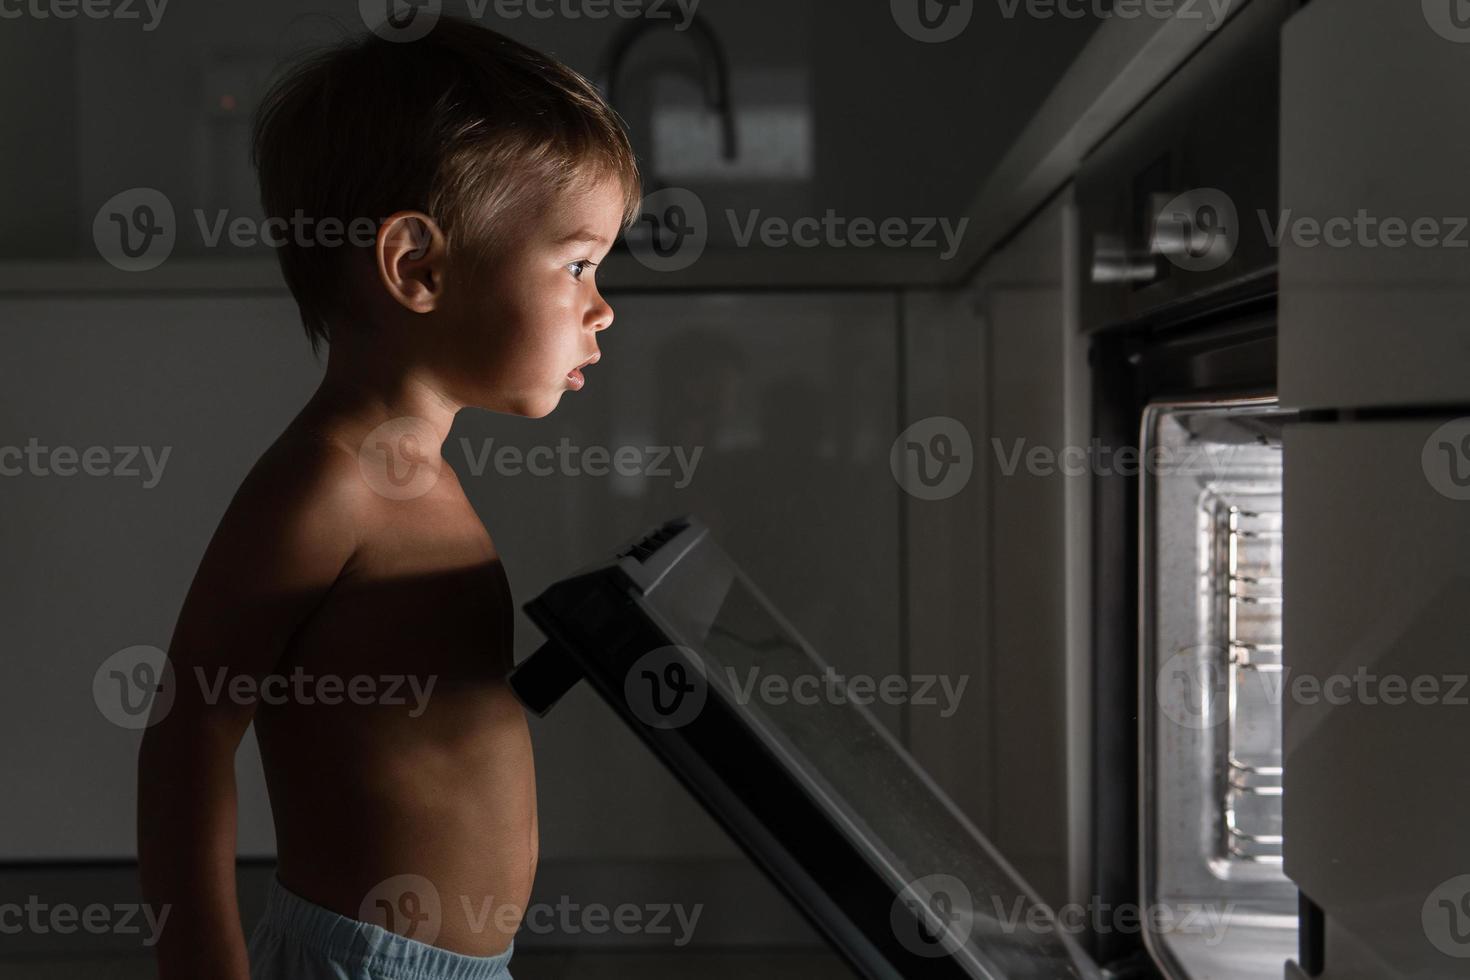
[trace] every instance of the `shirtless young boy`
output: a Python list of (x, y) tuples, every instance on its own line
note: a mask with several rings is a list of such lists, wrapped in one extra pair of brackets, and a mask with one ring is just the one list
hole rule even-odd
[[(276, 83), (256, 119), (255, 154), (267, 216), (315, 218), (320, 242), (289, 232), (278, 257), (313, 345), (330, 344), (325, 378), (312, 398), (252, 469), (221, 520), (183, 605), (169, 651), (175, 697), (144, 738), (139, 765), (139, 851), (145, 898), (172, 911), (157, 948), (161, 980), (257, 980), (503, 978), (539, 854), (532, 752), (525, 718), (504, 680), (512, 661), (512, 602), (497, 551), (440, 452), (456, 414), (464, 406), (541, 418), (581, 384), (614, 313), (597, 290), (593, 269), (636, 213), (641, 190), (633, 154), (618, 119), (581, 75), (495, 32), (445, 17), (421, 40), (399, 44), (371, 35), (311, 58)], [(236, 748), (255, 721), (278, 842), (278, 867), (264, 920), (246, 945), (236, 901)], [(330, 247), (326, 218), (339, 220), (334, 239), (370, 218), (363, 244)]]

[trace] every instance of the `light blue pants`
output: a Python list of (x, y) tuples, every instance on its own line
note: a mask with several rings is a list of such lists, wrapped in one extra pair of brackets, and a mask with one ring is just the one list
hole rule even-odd
[(508, 967), (514, 948), (513, 942), (502, 954), (489, 957), (467, 956), (400, 936), (373, 924), (356, 921), (314, 904), (286, 890), (272, 876), (266, 912), (249, 941), (250, 980), (512, 980)]

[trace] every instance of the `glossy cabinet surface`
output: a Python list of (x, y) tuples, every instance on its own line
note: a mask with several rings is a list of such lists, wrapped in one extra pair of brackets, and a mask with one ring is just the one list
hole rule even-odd
[(1314, 0), (1289, 22), (1283, 34), (1281, 212), (1270, 220), (1283, 233), (1280, 248), (1280, 395), (1287, 408), (1404, 407), (1470, 403), (1470, 185), (1463, 172), (1470, 155), (1470, 129), (1462, 123), (1470, 109), (1470, 23), (1458, 28), (1453, 17), (1466, 6), (1456, 0), (1392, 3), (1375, 0)]
[[(1281, 689), (1284, 725), (1286, 871), (1306, 895), (1324, 909), (1328, 923), (1325, 978), (1459, 977), (1470, 954), (1470, 847), (1463, 829), (1470, 804), (1470, 758), (1464, 750), (1470, 707), (1466, 637), (1470, 635), (1470, 458), (1461, 439), (1470, 429), (1470, 420), (1437, 417), (1343, 424), (1289, 426), (1286, 434), (1285, 679)], [(1448, 442), (1459, 456), (1452, 461), (1442, 450)]]

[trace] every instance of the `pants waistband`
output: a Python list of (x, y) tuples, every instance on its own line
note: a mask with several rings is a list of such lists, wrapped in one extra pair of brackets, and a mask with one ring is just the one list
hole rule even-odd
[(469, 956), (396, 934), (376, 925), (352, 919), (310, 902), (288, 890), (272, 875), (266, 903), (265, 926), (344, 965), (363, 966), (400, 980), (502, 980), (509, 975), (508, 966), (514, 950), (514, 941), (503, 953), (486, 957)]

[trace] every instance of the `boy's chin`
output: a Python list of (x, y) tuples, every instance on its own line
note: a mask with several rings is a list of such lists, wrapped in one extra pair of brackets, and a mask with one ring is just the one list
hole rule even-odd
[(543, 418), (551, 414), (558, 406), (563, 392), (558, 391), (544, 395), (516, 399), (509, 401), (502, 399), (486, 399), (478, 407), (501, 413), (534, 419)]
[(559, 394), (551, 396), (520, 413), (525, 417), (535, 419), (543, 418), (551, 414), (559, 405), (561, 398)]

